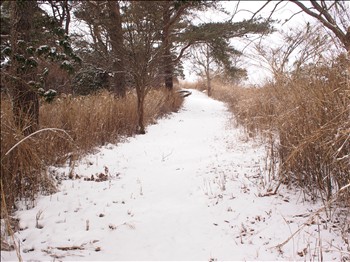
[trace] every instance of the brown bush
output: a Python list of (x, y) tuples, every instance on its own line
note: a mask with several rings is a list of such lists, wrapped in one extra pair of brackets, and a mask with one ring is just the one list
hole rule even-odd
[[(130, 92), (125, 99), (120, 99), (108, 92), (81, 97), (61, 96), (51, 103), (42, 103), (40, 110), (40, 125), (41, 131), (24, 140), (10, 152), (6, 154), (13, 146), (24, 138), (20, 131), (16, 129), (13, 119), (10, 100), (4, 94), (1, 98), (1, 182), (2, 202), (1, 207), (4, 211), (7, 205), (8, 211), (13, 210), (16, 200), (21, 199), (28, 200), (28, 205), (33, 205), (37, 192), (50, 193), (55, 190), (55, 184), (47, 173), (48, 166), (64, 164), (67, 160), (73, 161), (91, 151), (96, 147), (108, 143), (118, 143), (123, 137), (134, 135), (137, 127), (137, 118), (136, 95)], [(159, 90), (152, 90), (146, 98), (145, 107), (145, 123), (150, 124), (155, 123), (156, 119), (179, 109), (182, 104), (183, 99), (174, 92)]]
[(279, 176), (285, 181), (295, 181), (313, 195), (320, 195), (326, 199), (336, 196), (339, 200), (344, 199), (350, 205), (350, 192), (349, 187), (340, 189), (350, 184), (350, 166), (349, 162), (350, 148), (350, 83), (349, 77), (350, 69), (348, 60), (341, 57), (330, 66), (319, 67), (311, 66), (293, 76), (286, 76), (282, 78), (288, 81), (269, 83), (260, 88), (224, 87), (217, 84), (213, 89), (213, 97), (227, 102), (234, 114), (237, 122), (245, 127), (250, 136), (260, 134), (274, 144), (278, 143), (277, 151), (279, 160)]

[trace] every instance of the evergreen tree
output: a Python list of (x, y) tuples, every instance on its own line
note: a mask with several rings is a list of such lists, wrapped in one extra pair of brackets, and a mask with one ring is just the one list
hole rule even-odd
[[(74, 53), (68, 37), (63, 29), (54, 17), (50, 17), (39, 5), (39, 1), (21, 1), (19, 0), (2, 2), (1, 9), (1, 17), (11, 25), (3, 30), (9, 32), (9, 35), (1, 35), (1, 60), (2, 88), (8, 90), (12, 98), (13, 110), (16, 125), (21, 130), (24, 135), (28, 135), (37, 130), (39, 123), (39, 93), (45, 94), (42, 89), (45, 79), (45, 77), (48, 73), (48, 68), (43, 66), (44, 61), (58, 62), (62, 68), (72, 73), (74, 68), (72, 61), (79, 62), (80, 60)], [(50, 92), (49, 96), (51, 97), (54, 92)]]

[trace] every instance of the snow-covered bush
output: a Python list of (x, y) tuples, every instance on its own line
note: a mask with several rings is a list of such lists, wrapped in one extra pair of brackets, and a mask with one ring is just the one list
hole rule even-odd
[(51, 103), (53, 101), (57, 94), (57, 91), (52, 89), (50, 89), (46, 91), (42, 88), (39, 88), (38, 91), (39, 95), (44, 98), (44, 99), (46, 102)]

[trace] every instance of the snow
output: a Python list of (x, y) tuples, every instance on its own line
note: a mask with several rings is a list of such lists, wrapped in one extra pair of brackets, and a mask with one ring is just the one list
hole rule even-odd
[[(59, 192), (49, 196), (40, 196), (34, 208), (21, 210), (16, 212), (22, 230), (14, 235), (20, 244), (21, 256), (26, 261), (60, 260), (65, 261), (149, 260), (321, 260), (321, 253), (324, 259), (338, 261), (349, 256), (349, 247), (345, 242), (349, 236), (340, 235), (341, 223), (334, 220), (327, 220), (325, 213), (321, 211), (314, 215), (323, 205), (306, 200), (300, 190), (281, 186), (278, 194), (261, 198), (271, 181), (267, 181), (265, 168), (266, 160), (265, 145), (260, 141), (247, 140), (243, 130), (233, 124), (230, 114), (223, 103), (210, 99), (204, 94), (194, 90), (186, 99), (183, 108), (180, 112), (158, 121), (157, 125), (149, 126), (146, 135), (135, 136), (120, 144), (103, 146), (98, 153), (88, 155), (75, 166), (74, 172), (79, 178), (62, 181)], [(17, 260), (16, 252), (1, 252), (1, 261)], [(69, 166), (56, 169), (56, 173), (68, 176)], [(93, 174), (94, 178), (108, 176), (108, 181), (87, 181)], [(292, 237), (289, 241), (279, 248), (275, 247)]]

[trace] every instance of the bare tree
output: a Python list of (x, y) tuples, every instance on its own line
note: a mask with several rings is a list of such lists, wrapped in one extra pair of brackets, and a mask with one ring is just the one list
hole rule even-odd
[(194, 63), (193, 64), (193, 68), (197, 75), (198, 75), (206, 79), (206, 83), (207, 91), (208, 96), (211, 96), (212, 91), (211, 86), (211, 81), (213, 77), (214, 72), (215, 60), (211, 52), (211, 49), (208, 43), (204, 43), (202, 44), (198, 44), (193, 47), (191, 51), (191, 57)]
[(344, 0), (330, 1), (323, 0), (319, 1), (308, 1), (311, 3), (311, 7), (307, 7), (302, 1), (291, 1), (300, 7), (302, 11), (321, 22), (327, 29), (331, 30), (340, 41), (348, 52), (350, 52), (350, 10), (348, 4)]
[[(170, 90), (173, 89), (174, 62), (172, 56), (171, 49), (172, 45), (171, 34), (173, 30), (174, 25), (178, 22), (183, 14), (185, 14), (186, 10), (190, 5), (190, 1), (179, 6), (179, 8), (174, 8), (175, 1), (164, 1), (160, 3), (162, 10), (162, 34), (161, 38), (163, 47), (163, 58), (164, 64), (163, 66), (165, 87)], [(187, 49), (186, 45), (184, 48)]]
[(121, 97), (125, 97), (126, 93), (126, 82), (125, 77), (126, 73), (125, 68), (125, 57), (124, 59), (125, 50), (123, 41), (123, 37), (122, 20), (120, 10), (120, 6), (118, 1), (107, 1), (108, 12), (109, 16), (109, 20), (107, 24), (108, 33), (110, 40), (112, 48), (113, 58), (113, 62), (114, 80), (115, 78), (114, 85), (114, 89), (117, 96)]
[[(314, 0), (304, 1), (288, 0), (299, 7), (301, 11), (314, 18), (322, 24), (326, 28), (332, 32), (341, 43), (344, 48), (350, 53), (350, 12), (349, 3), (344, 0), (332, 0), (334, 1), (322, 0), (318, 1)], [(258, 11), (254, 13), (253, 18), (263, 9), (270, 3), (274, 3), (275, 6), (271, 12), (270, 17), (272, 16), (276, 9), (278, 5), (282, 3), (283, 1), (276, 2), (271, 0), (268, 0)], [(293, 14), (287, 21), (296, 15)]]
[(156, 7), (154, 2), (148, 2), (129, 2), (125, 9), (125, 31), (126, 29), (125, 40), (127, 43), (127, 47), (126, 51), (129, 69), (128, 69), (133, 79), (137, 95), (138, 119), (138, 133), (145, 134), (144, 115), (144, 103), (147, 94), (155, 84), (155, 80), (160, 74), (159, 66), (161, 61), (163, 51), (161, 47), (162, 46), (158, 36), (158, 31), (159, 25), (157, 24), (159, 20), (158, 13), (153, 11)]
[[(321, 25), (312, 26), (308, 23), (305, 27), (286, 32), (281, 32), (281, 44), (275, 46), (269, 46), (261, 42), (255, 44), (255, 49), (259, 57), (258, 60), (263, 63), (268, 70), (273, 74), (275, 80), (281, 82), (286, 81), (291, 74), (296, 75), (306, 66), (309, 64), (320, 64), (324, 63), (325, 56), (328, 51), (331, 51), (331, 41), (323, 31)], [(315, 35), (315, 31), (319, 32), (319, 34)]]

